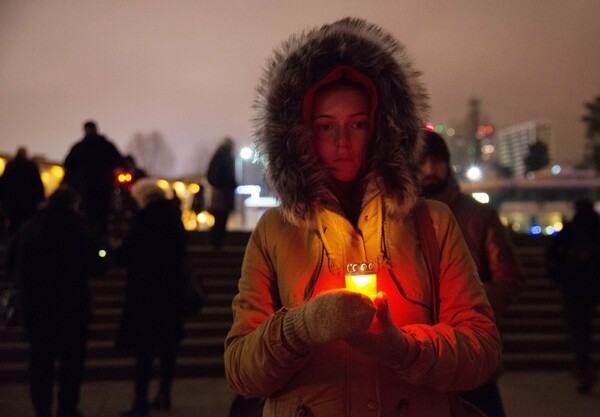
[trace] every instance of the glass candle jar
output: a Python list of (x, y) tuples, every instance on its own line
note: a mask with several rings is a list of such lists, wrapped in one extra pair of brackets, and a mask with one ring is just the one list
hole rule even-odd
[(361, 293), (366, 295), (373, 299), (377, 293), (377, 279), (373, 262), (363, 262), (361, 263), (348, 263), (346, 267), (345, 283), (347, 291), (348, 290)]

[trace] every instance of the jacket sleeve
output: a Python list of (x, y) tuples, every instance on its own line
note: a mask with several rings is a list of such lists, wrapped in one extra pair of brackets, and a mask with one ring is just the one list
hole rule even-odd
[(485, 238), (484, 249), (489, 268), (489, 279), (483, 285), (491, 305), (494, 311), (497, 316), (502, 316), (507, 309), (517, 298), (523, 286), (525, 279), (511, 241), (504, 227), (500, 221), (496, 211), (490, 208), (489, 218), (485, 232)]
[(229, 384), (233, 390), (247, 397), (266, 397), (285, 385), (298, 370), (304, 367), (310, 356), (298, 356), (284, 346), (282, 338), (282, 328), (285, 311), (281, 306), (277, 291), (276, 274), (271, 265), (267, 251), (267, 213), (260, 220), (252, 234), (248, 243), (242, 267), (242, 274), (238, 284), (238, 293), (232, 302), (233, 316), (233, 325), (225, 340), (225, 373)]
[(455, 219), (444, 206), (432, 210), (430, 205), (430, 209), (438, 242), (441, 250), (439, 299), (440, 303), (438, 323), (433, 325), (415, 324), (402, 327), (401, 331), (405, 333), (409, 342), (409, 354), (405, 360), (396, 370), (400, 378), (412, 384), (426, 385), (443, 392), (470, 390), (485, 382), (496, 369), (501, 360), (501, 342), (494, 320), (494, 314), (477, 273), (475, 265)]

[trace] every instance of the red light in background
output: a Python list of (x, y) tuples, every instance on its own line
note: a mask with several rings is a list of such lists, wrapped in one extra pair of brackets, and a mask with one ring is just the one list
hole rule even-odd
[(127, 172), (119, 172), (117, 176), (117, 180), (120, 184), (124, 184), (129, 183), (132, 181), (132, 177), (131, 173)]

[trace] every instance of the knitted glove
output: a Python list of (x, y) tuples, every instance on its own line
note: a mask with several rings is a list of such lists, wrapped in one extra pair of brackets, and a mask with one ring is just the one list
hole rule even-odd
[(375, 319), (368, 332), (350, 337), (347, 341), (352, 346), (363, 353), (376, 359), (384, 365), (391, 367), (397, 366), (401, 364), (407, 356), (409, 348), (406, 337), (393, 323), (390, 316), (388, 302), (386, 295), (380, 291), (375, 298), (374, 302), (376, 309)]
[(329, 291), (319, 295), (304, 305), (290, 310), (286, 312), (283, 321), (283, 339), (288, 349), (300, 355), (306, 354), (311, 348), (331, 341), (340, 340), (365, 333), (371, 325), (375, 312), (375, 306), (369, 297), (362, 294), (341, 289)]

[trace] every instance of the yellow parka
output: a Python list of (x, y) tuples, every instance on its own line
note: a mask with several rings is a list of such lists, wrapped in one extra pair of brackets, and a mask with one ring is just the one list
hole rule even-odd
[[(267, 397), (264, 413), (265, 417), (351, 417), (386, 416), (439, 417), (459, 415), (450, 393), (471, 389), (487, 380), (499, 363), (501, 352), (500, 341), (491, 308), (460, 230), (449, 209), (441, 203), (427, 202), (441, 255), (439, 283), (439, 322), (433, 323), (430, 278), (416, 232), (413, 210), (419, 194), (417, 157), (425, 124), (426, 94), (400, 43), (383, 30), (360, 19), (346, 18), (288, 39), (270, 58), (257, 90), (255, 126), (256, 150), (265, 167), (265, 174), (281, 205), (264, 213), (248, 242), (237, 293), (233, 303), (234, 322), (225, 342), (225, 369), (228, 382), (236, 392), (249, 397)], [(344, 287), (345, 263), (372, 262), (376, 265), (378, 290), (387, 294), (392, 321), (407, 341), (407, 350), (391, 369), (374, 355), (359, 352), (342, 340), (321, 345), (300, 356), (288, 348), (283, 336), (284, 319), (290, 310), (303, 305), (325, 290)], [(371, 80), (372, 127), (360, 180), (365, 189), (357, 222), (349, 221), (330, 185), (329, 173), (311, 150), (312, 133), (303, 116), (304, 104), (312, 88), (340, 68), (349, 68)]]
[[(295, 226), (283, 219), (280, 209), (272, 209), (263, 215), (249, 241), (243, 265), (238, 294), (233, 301), (234, 323), (226, 339), (225, 365), (227, 380), (237, 392), (249, 397), (268, 396), (264, 416), (302, 416), (450, 416), (452, 411), (448, 393), (470, 389), (485, 381), (498, 365), (500, 356), (500, 341), (493, 319), (493, 313), (455, 219), (444, 204), (429, 201), (428, 205), (441, 253), (440, 274), (440, 322), (432, 326), (430, 282), (424, 256), (417, 237), (412, 214), (404, 219), (383, 219), (383, 199), (378, 195), (363, 208), (356, 230), (342, 215), (326, 209), (319, 213), (321, 230)], [(312, 290), (320, 283), (321, 289), (344, 288), (344, 271), (337, 266), (359, 260), (377, 262), (378, 290), (387, 292), (393, 321), (409, 338), (409, 354), (402, 365), (395, 369), (386, 368), (373, 359), (357, 353), (344, 342), (332, 343), (301, 357), (286, 349), (282, 341), (282, 321), (286, 311), (304, 303), (316, 295)]]

